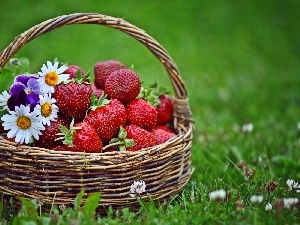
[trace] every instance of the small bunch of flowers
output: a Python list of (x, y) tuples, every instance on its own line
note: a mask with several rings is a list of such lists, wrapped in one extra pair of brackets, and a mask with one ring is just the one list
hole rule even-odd
[(250, 198), (250, 202), (253, 204), (258, 204), (262, 202), (263, 200), (263, 196), (261, 195), (252, 195)]
[(210, 200), (214, 200), (218, 202), (224, 200), (226, 196), (226, 194), (225, 190), (221, 189), (219, 190), (213, 191), (209, 193), (209, 196)]
[(131, 185), (130, 190), (130, 194), (128, 194), (132, 197), (140, 196), (143, 192), (145, 192), (146, 185), (144, 181), (140, 180), (142, 181), (133, 181), (135, 182)]
[(28, 144), (32, 143), (33, 138), (38, 140), (42, 130), (44, 130), (46, 125), (50, 125), (51, 121), (55, 121), (57, 117), (58, 108), (55, 104), (56, 100), (50, 97), (54, 90), (54, 86), (69, 79), (69, 74), (62, 74), (68, 68), (64, 65), (59, 67), (58, 61), (53, 63), (47, 60), (47, 64), (43, 64), (41, 71), (36, 74), (26, 74), (26, 73), (18, 75), (14, 78), (13, 84), (10, 86), (9, 91), (5, 90), (0, 95), (0, 106), (5, 114), (1, 117), (3, 128), (7, 131), (7, 138), (14, 138), (15, 142)]
[(286, 181), (286, 185), (287, 184), (290, 191), (294, 191), (298, 193), (300, 192), (300, 184), (297, 184), (299, 183), (291, 179), (289, 179)]

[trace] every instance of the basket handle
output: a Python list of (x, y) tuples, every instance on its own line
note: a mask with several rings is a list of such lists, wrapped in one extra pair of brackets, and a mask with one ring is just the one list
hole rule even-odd
[(174, 116), (184, 120), (190, 121), (191, 113), (187, 97), (187, 92), (183, 81), (180, 75), (176, 65), (165, 49), (153, 38), (146, 33), (146, 32), (122, 19), (96, 13), (73, 13), (75, 14), (64, 15), (48, 20), (34, 26), (16, 37), (14, 41), (10, 43), (8, 47), (3, 50), (0, 54), (0, 72), (12, 56), (23, 46), (35, 38), (54, 29), (65, 25), (78, 24), (95, 24), (107, 26), (121, 31), (131, 36), (140, 42), (154, 54), (164, 66), (170, 78), (174, 92), (176, 104), (174, 104), (177, 109), (175, 111), (177, 115)]
[(116, 18), (109, 16), (99, 14), (95, 13), (74, 13), (76, 14), (65, 15), (50, 19), (39, 24), (33, 27), (16, 37), (14, 41), (5, 49), (0, 53), (0, 71), (12, 56), (23, 46), (35, 38), (45, 33), (54, 29), (65, 25), (78, 24), (97, 24), (106, 26), (114, 28), (128, 34), (136, 39), (148, 48), (160, 61), (166, 69), (172, 81), (172, 84), (175, 92), (175, 96), (180, 99), (185, 98), (187, 93), (182, 80), (179, 74), (179, 72), (175, 64), (164, 48), (144, 31), (120, 18)]

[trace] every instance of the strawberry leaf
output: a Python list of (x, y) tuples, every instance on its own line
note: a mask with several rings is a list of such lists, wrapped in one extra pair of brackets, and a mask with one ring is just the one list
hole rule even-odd
[(96, 97), (94, 93), (92, 93), (91, 96), (91, 105), (90, 109), (94, 111), (95, 110), (100, 107), (103, 107), (109, 104), (111, 100), (107, 99), (107, 97), (103, 92), (99, 98)]
[(59, 124), (58, 126), (61, 132), (56, 134), (56, 135), (61, 136), (54, 140), (62, 140), (63, 144), (69, 146), (69, 147), (73, 147), (73, 142), (74, 134), (76, 130), (81, 129), (81, 127), (74, 127), (74, 118), (73, 118), (70, 124), (70, 125), (69, 129), (63, 125)]
[(14, 81), (15, 75), (14, 77), (14, 73), (11, 70), (7, 69), (3, 69), (0, 74), (0, 82), (1, 84), (0, 89), (0, 93), (1, 93), (6, 90), (9, 90), (10, 88), (10, 87)]
[(118, 138), (112, 138), (109, 143), (109, 144), (104, 147), (103, 148), (104, 151), (106, 149), (113, 146), (117, 146), (119, 149), (119, 151), (126, 151), (126, 148), (131, 147), (132, 147), (136, 144), (135, 143), (133, 139), (127, 139), (127, 132), (121, 125), (120, 128), (118, 135)]
[(23, 73), (28, 73), (29, 69), (29, 59), (24, 57), (20, 57), (22, 58), (11, 58), (7, 64), (5, 65), (5, 69), (7, 69), (11, 71), (14, 75), (25, 74)]
[(159, 105), (160, 103), (159, 96), (163, 95), (164, 94), (168, 94), (170, 93), (164, 86), (160, 85), (156, 82), (152, 83), (154, 84), (150, 84), (141, 88), (141, 90), (138, 96), (138, 98), (142, 98), (149, 102), (149, 103), (155, 107)]

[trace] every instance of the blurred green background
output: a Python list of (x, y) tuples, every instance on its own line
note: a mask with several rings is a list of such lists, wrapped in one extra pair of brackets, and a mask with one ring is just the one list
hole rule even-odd
[[(47, 1), (26, 0), (26, 3), (15, 0), (1, 2), (0, 13), (0, 50), (4, 49), (18, 34), (43, 21), (60, 15), (78, 12), (94, 12), (122, 18), (143, 29), (165, 47), (177, 65), (187, 88), (196, 128), (194, 143), (193, 164), (198, 168), (193, 176), (200, 178), (202, 172), (213, 166), (213, 158), (206, 152), (213, 151), (220, 156), (226, 155), (230, 146), (235, 145), (242, 149), (241, 154), (247, 157), (247, 152), (265, 152), (270, 157), (277, 155), (285, 155), (299, 162), (299, 149), (297, 128), (300, 112), (300, 34), (299, 17), (300, 1), (295, 0), (285, 1), (276, 0), (248, 1), (227, 0), (169, 1), (154, 0), (141, 2), (137, 0), (119, 1), (82, 1), (78, 0), (66, 1), (57, 0)], [(32, 72), (38, 71), (43, 63), (56, 57), (61, 61), (79, 65), (87, 71), (92, 70), (95, 62), (110, 59), (118, 59), (128, 66), (132, 65), (145, 82), (157, 81), (171, 88), (167, 74), (159, 61), (143, 46), (131, 37), (110, 28), (94, 25), (73, 25), (57, 29), (39, 37), (22, 48), (16, 56), (30, 57)], [(254, 138), (252, 143), (245, 146), (245, 140), (232, 136), (233, 128), (247, 122), (254, 122)], [(286, 139), (292, 140), (292, 149), (286, 145)], [(291, 171), (287, 169), (280, 173), (288, 175)]]

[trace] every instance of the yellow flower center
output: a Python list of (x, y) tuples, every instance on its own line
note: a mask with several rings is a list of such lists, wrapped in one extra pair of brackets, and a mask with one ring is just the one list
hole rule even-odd
[(45, 79), (46, 84), (50, 85), (51, 86), (55, 86), (58, 82), (59, 77), (57, 73), (55, 72), (50, 72), (46, 74)]
[(23, 116), (22, 116), (18, 118), (17, 121), (17, 126), (22, 129), (24, 129), (24, 130), (29, 128), (31, 126), (31, 122), (30, 118)]
[(41, 115), (44, 117), (49, 117), (51, 115), (52, 111), (52, 107), (50, 103), (44, 103), (41, 107)]

